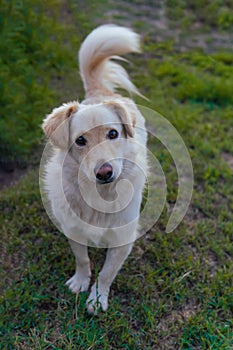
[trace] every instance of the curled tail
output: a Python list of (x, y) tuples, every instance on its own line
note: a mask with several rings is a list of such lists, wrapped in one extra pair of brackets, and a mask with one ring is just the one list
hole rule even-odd
[(85, 90), (87, 96), (103, 91), (113, 93), (117, 87), (123, 88), (129, 92), (142, 96), (134, 85), (130, 80), (126, 71), (122, 66), (115, 62), (115, 60), (125, 60), (119, 56), (131, 52), (140, 52), (140, 43), (139, 36), (131, 30), (127, 28), (113, 25), (103, 25), (92, 31), (87, 37), (81, 46), (79, 53), (79, 65), (81, 77), (83, 81)]

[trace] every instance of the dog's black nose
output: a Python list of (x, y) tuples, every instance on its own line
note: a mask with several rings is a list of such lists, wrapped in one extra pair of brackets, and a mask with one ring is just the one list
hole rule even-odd
[(112, 166), (108, 163), (104, 163), (104, 164), (99, 167), (98, 166), (95, 170), (95, 173), (96, 177), (100, 183), (108, 183), (112, 181), (113, 177), (113, 170)]

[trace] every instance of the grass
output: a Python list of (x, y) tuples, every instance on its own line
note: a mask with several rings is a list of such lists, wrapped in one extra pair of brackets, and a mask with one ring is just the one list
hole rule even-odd
[(233, 13), (231, 7), (232, 4), (231, 1), (207, 1), (199, 0), (188, 2), (189, 1), (173, 0), (166, 0), (166, 13), (169, 20), (176, 23), (181, 19), (181, 26), (188, 28), (191, 25), (198, 24), (203, 26), (207, 29), (212, 28), (223, 30), (230, 30), (233, 23)]
[[(85, 23), (85, 15), (76, 14), (77, 25), (75, 29), (71, 23), (73, 20), (71, 4), (66, 6), (63, 1), (55, 0), (47, 2), (39, 1), (33, 2), (29, 0), (21, 1), (14, 0), (10, 2), (3, 0), (1, 4), (0, 31), (0, 61), (1, 65), (0, 78), (0, 95), (1, 111), (0, 126), (1, 130), (0, 143), (0, 163), (22, 163), (31, 164), (31, 153), (36, 151), (41, 144), (42, 132), (38, 126), (43, 118), (54, 106), (57, 102), (72, 95), (70, 87), (75, 85), (78, 78), (77, 59), (72, 50), (72, 46), (79, 47), (84, 29), (81, 25), (81, 21)], [(78, 90), (71, 96), (75, 99)]]
[[(0, 192), (1, 252), (2, 265), (1, 270), (1, 349), (142, 349), (229, 350), (233, 348), (233, 265), (232, 261), (233, 201), (232, 170), (229, 159), (233, 158), (232, 131), (233, 126), (232, 111), (232, 53), (226, 48), (217, 49), (207, 52), (200, 48), (180, 50), (175, 41), (167, 38), (160, 42), (154, 40), (145, 23), (144, 42), (144, 54), (139, 57), (133, 56), (133, 64), (127, 67), (135, 83), (150, 100), (146, 105), (164, 115), (177, 129), (184, 140), (192, 158), (195, 180), (192, 202), (184, 220), (174, 232), (165, 234), (168, 215), (166, 208), (155, 227), (136, 243), (133, 251), (112, 286), (108, 311), (95, 317), (87, 314), (85, 310), (86, 293), (76, 298), (63, 283), (73, 274), (74, 260), (65, 237), (59, 233), (49, 220), (42, 206), (38, 186), (38, 173), (36, 169), (30, 172), (12, 187)], [(83, 91), (79, 80), (76, 88), (76, 78), (66, 81), (76, 70), (73, 54), (70, 50), (70, 43), (79, 42), (91, 27), (84, 14), (83, 8), (78, 12), (76, 5), (71, 3), (72, 12), (81, 20), (76, 26), (83, 29), (77, 36), (72, 35), (66, 45), (67, 58), (63, 58), (62, 45), (46, 39), (44, 46), (53, 45), (54, 51), (52, 57), (46, 56), (47, 65), (45, 81), (41, 81), (41, 71), (35, 70), (33, 76), (40, 89), (49, 90), (52, 95), (33, 111), (38, 114), (28, 137), (33, 139), (33, 134), (39, 144), (41, 139), (40, 132), (37, 128), (48, 105), (51, 108), (60, 103), (62, 93), (73, 99), (72, 94)], [(165, 148), (150, 136), (149, 147), (159, 159), (165, 173), (168, 185), (167, 209), (174, 204), (177, 191), (176, 187), (177, 177), (173, 162)], [(104, 257), (104, 251), (91, 249), (94, 276), (99, 271)], [(9, 148), (18, 160), (36, 145), (29, 141), (30, 146)], [(20, 111), (22, 120), (26, 114), (17, 92), (15, 101), (10, 94), (11, 102), (9, 108)], [(72, 26), (68, 17), (58, 27), (50, 28), (49, 38), (59, 34), (61, 26)], [(25, 49), (20, 55), (28, 62), (35, 66), (35, 57)], [(2, 135), (9, 141), (8, 126), (1, 124)], [(90, 2), (87, 6), (94, 14), (101, 10)], [(29, 126), (22, 122), (23, 143)], [(40, 70), (44, 70), (45, 61), (41, 52)], [(209, 30), (216, 28), (206, 20), (203, 30), (208, 23)], [(31, 99), (28, 107), (35, 108), (35, 100)], [(50, 4), (45, 11), (50, 11), (56, 7)], [(46, 38), (47, 24), (42, 29)], [(14, 115), (7, 123), (15, 123)], [(224, 10), (224, 6), (220, 4), (219, 13)], [(26, 83), (22, 79), (22, 86), (27, 89)], [(57, 24), (57, 16), (52, 20)], [(138, 98), (138, 103), (145, 104)]]

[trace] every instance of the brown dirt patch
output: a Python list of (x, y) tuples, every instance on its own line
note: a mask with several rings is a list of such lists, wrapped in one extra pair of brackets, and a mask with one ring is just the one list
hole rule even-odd
[(17, 168), (10, 170), (12, 171), (7, 171), (0, 167), (0, 190), (11, 185), (26, 174), (27, 170), (28, 169), (23, 169)]
[(233, 172), (233, 155), (232, 155), (229, 153), (223, 152), (222, 155), (223, 158), (227, 163)]

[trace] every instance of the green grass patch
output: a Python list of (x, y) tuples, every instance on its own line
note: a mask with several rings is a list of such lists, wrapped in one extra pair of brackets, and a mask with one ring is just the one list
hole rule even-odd
[(46, 2), (40, 1), (33, 2), (29, 0), (21, 1), (10, 1), (3, 0), (1, 4), (0, 29), (0, 102), (1, 106), (0, 127), (1, 132), (0, 139), (0, 162), (3, 163), (11, 161), (19, 163), (23, 161), (29, 163), (33, 154), (41, 143), (42, 133), (39, 127), (43, 118), (52, 108), (66, 99), (77, 98), (78, 91), (82, 91), (78, 71), (77, 52), (84, 35), (91, 26), (87, 20), (86, 10), (91, 15), (92, 8), (89, 1), (84, 5), (81, 13), (73, 12), (76, 6), (70, 1), (64, 3), (58, 0)]
[[(220, 219), (225, 212), (225, 207), (210, 208), (207, 218), (197, 219), (192, 218), (198, 209), (198, 205), (201, 195), (210, 206), (214, 196), (208, 192), (200, 194), (195, 190), (193, 205), (188, 218), (176, 231), (169, 234), (164, 233), (167, 217), (166, 213), (153, 230), (137, 242), (132, 253), (112, 286), (109, 310), (104, 314), (100, 314), (96, 317), (87, 315), (85, 307), (87, 292), (76, 298), (64, 284), (74, 271), (74, 260), (66, 238), (54, 228), (43, 209), (38, 188), (38, 175), (35, 170), (11, 189), (4, 192), (1, 201), (2, 244), (1, 253), (3, 260), (1, 275), (1, 287), (4, 291), (1, 298), (1, 327), (2, 349), (28, 348), (81, 349), (97, 349), (122, 348), (129, 349), (161, 347), (172, 343), (172, 348), (189, 349), (229, 349), (232, 345), (232, 312), (233, 308), (231, 242), (232, 226), (230, 222), (231, 216)], [(93, 273), (99, 272), (105, 251), (91, 248), (91, 259), (94, 264)]]
[(165, 9), (168, 19), (176, 23), (180, 21), (179, 25), (187, 28), (198, 23), (198, 24), (203, 26), (205, 28), (211, 28), (223, 30), (228, 30), (232, 27), (233, 21), (233, 16), (232, 5), (231, 1), (210, 1), (198, 0), (194, 1), (170, 0), (165, 0)]
[(1, 160), (11, 159), (15, 160), (18, 157), (24, 157), (28, 156), (31, 150), (40, 143), (41, 137), (41, 133), (39, 127), (42, 117), (47, 111), (49, 107), (54, 101), (54, 92), (49, 87), (49, 83), (53, 76), (59, 71), (64, 72), (66, 66), (71, 64), (70, 57), (71, 59), (70, 51), (61, 46), (64, 36), (62, 32), (64, 29), (58, 20), (59, 10), (58, 8), (59, 4), (56, 0), (49, 3), (25, 1), (2, 1), (1, 7), (0, 36), (0, 54), (1, 58), (0, 85), (0, 92), (1, 114), (0, 123), (1, 135), (0, 140)]

